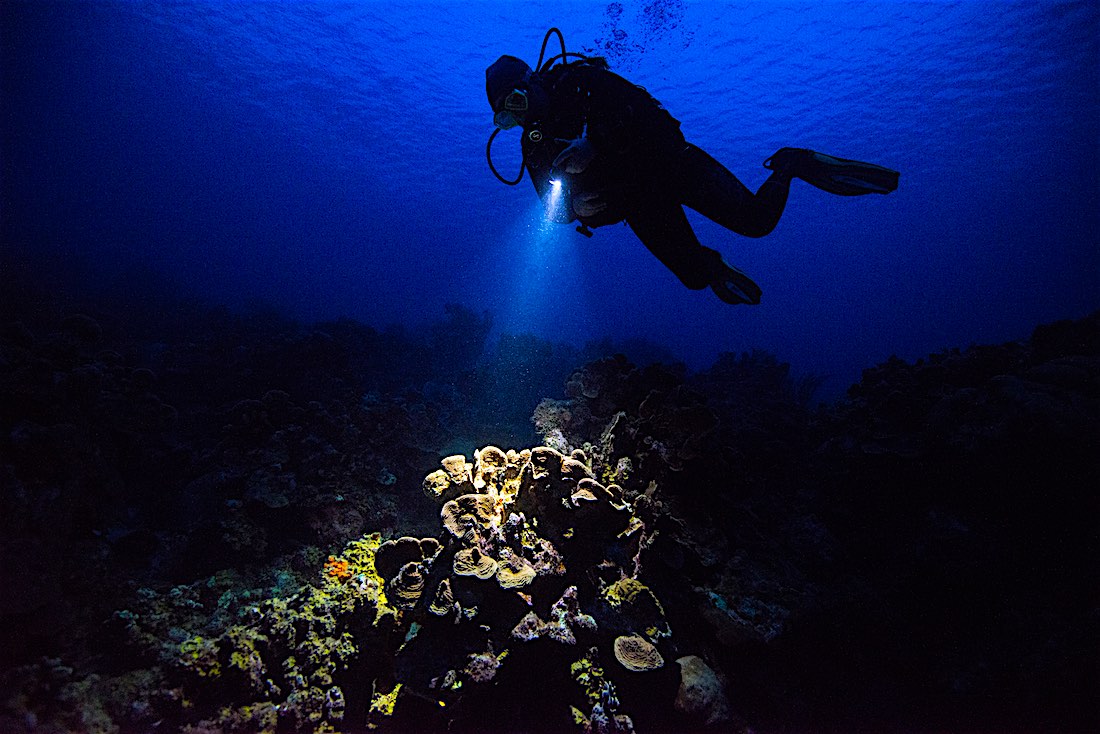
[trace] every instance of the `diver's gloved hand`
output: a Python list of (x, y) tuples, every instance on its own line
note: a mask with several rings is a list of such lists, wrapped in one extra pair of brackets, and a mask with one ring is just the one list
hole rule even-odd
[(569, 174), (578, 174), (583, 172), (591, 162), (596, 154), (592, 144), (582, 135), (581, 137), (568, 141), (569, 145), (555, 158), (552, 164), (553, 169)]
[(598, 193), (582, 193), (573, 196), (571, 204), (574, 211), (578, 217), (588, 217), (593, 216), (603, 211), (607, 208), (606, 202), (600, 201)]

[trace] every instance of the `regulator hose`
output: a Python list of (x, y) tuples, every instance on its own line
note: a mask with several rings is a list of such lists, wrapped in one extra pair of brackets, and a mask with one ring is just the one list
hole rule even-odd
[(517, 185), (522, 180), (525, 164), (525, 155), (521, 159), (521, 163), (518, 175), (514, 180), (505, 179), (497, 170), (494, 165), (491, 158), (491, 149), (492, 143), (496, 136), (502, 129), (499, 128), (495, 128), (489, 137), (486, 148), (486, 156), (489, 167), (492, 172), (498, 180), (507, 185)]
[[(564, 59), (567, 55), (566, 48), (563, 35), (559, 29), (555, 27), (551, 27), (547, 32), (542, 43), (538, 61), (535, 68), (538, 73), (542, 73), (550, 68), (555, 60), (559, 58)], [(557, 34), (561, 49), (560, 57), (558, 56), (551, 57), (546, 63), (544, 69), (543, 60), (547, 45), (552, 34)]]

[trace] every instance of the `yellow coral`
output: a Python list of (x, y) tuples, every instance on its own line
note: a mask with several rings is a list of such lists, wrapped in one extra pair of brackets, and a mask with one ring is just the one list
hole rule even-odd
[(603, 668), (598, 665), (595, 661), (598, 651), (594, 648), (589, 650), (586, 656), (573, 662), (570, 667), (571, 677), (583, 687), (587, 699), (591, 704), (599, 703), (602, 689), (605, 681)]
[(344, 550), (343, 557), (347, 559), (356, 578), (361, 580), (357, 587), (361, 593), (367, 594), (370, 601), (376, 604), (376, 616), (374, 622), (376, 626), (386, 616), (397, 617), (398, 611), (388, 601), (384, 591), (385, 581), (377, 572), (374, 561), (375, 554), (383, 542), (380, 533), (375, 532), (351, 542)]
[(648, 587), (635, 579), (631, 578), (623, 578), (610, 585), (604, 592), (604, 597), (612, 606), (618, 606), (623, 603), (632, 603), (639, 594), (648, 591)]
[(187, 668), (192, 670), (201, 677), (217, 677), (222, 673), (218, 656), (218, 650), (217, 641), (204, 638), (199, 635), (184, 641), (180, 646), (180, 662)]
[(372, 697), (369, 712), (379, 714), (383, 716), (392, 716), (398, 696), (402, 687), (402, 683), (397, 683), (393, 690), (388, 693), (381, 693), (376, 691)]

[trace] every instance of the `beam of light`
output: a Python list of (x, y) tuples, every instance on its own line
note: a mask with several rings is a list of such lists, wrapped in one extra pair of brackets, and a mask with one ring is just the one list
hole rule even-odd
[(551, 190), (546, 205), (546, 215), (544, 219), (544, 223), (549, 224), (549, 220), (553, 219), (560, 211), (563, 205), (562, 203), (563, 199), (562, 195), (563, 187), (562, 181), (554, 178), (551, 182)]
[(519, 220), (511, 235), (512, 267), (505, 269), (507, 301), (499, 315), (499, 332), (516, 334), (528, 332), (548, 338), (563, 338), (552, 333), (561, 321), (563, 307), (583, 308), (577, 292), (579, 260), (577, 249), (580, 238), (569, 224), (556, 223), (551, 219), (567, 203), (562, 184), (558, 181), (545, 201), (537, 199)]

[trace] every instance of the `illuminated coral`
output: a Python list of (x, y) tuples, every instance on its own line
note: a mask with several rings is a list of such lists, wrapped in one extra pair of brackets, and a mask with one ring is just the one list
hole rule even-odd
[(420, 598), (424, 590), (426, 582), (424, 570), (420, 564), (415, 562), (409, 562), (402, 567), (398, 573), (386, 585), (386, 596), (397, 609), (411, 609)]
[(478, 491), (483, 491), (487, 486), (499, 491), (503, 487), (503, 482), (508, 465), (508, 459), (505, 452), (495, 446), (488, 446), (475, 452), (475, 459), (473, 475), (473, 486)]
[(617, 713), (619, 703), (615, 686), (609, 678), (604, 668), (597, 662), (600, 656), (598, 648), (590, 648), (584, 657), (572, 663), (570, 667), (571, 676), (583, 689), (589, 708), (588, 714), (575, 706), (570, 706), (574, 721), (585, 734), (628, 734), (634, 731), (633, 722), (629, 716)]
[(474, 654), (469, 655), (469, 661), (463, 670), (466, 678), (475, 683), (483, 683), (493, 679), (508, 653), (506, 651), (499, 656), (489, 652)]
[(489, 579), (497, 574), (498, 564), (496, 560), (485, 554), (476, 545), (468, 548), (464, 548), (455, 554), (453, 562), (453, 570), (456, 575), (463, 576), (472, 576), (482, 579)]
[(464, 455), (458, 454), (443, 458), (441, 461), (442, 469), (448, 478), (450, 483), (462, 489), (468, 482), (470, 486), (467, 490), (472, 488), (472, 465), (465, 461)]
[[(650, 642), (623, 637), (634, 630), (653, 639), (670, 633), (661, 606), (647, 586), (630, 575), (638, 570), (645, 534), (623, 491), (596, 481), (586, 453), (577, 450), (565, 455), (547, 447), (508, 452), (490, 446), (477, 451), (473, 463), (452, 455), (424, 481), (429, 494), (440, 501), (440, 538), (404, 536), (384, 541), (377, 533), (355, 542), (324, 562), (321, 587), (258, 603), (245, 621), (230, 624), (220, 636), (196, 637), (175, 652), (178, 665), (206, 678), (225, 677), (252, 694), (251, 702), (206, 716), (199, 724), (209, 730), (232, 729), (327, 731), (357, 726), (378, 727), (407, 708), (412, 717), (423, 701), (438, 704), (437, 730), (447, 729), (448, 714), (470, 707), (499, 687), (520, 702), (526, 682), (519, 671), (540, 667), (568, 682), (579, 643), (599, 656), (624, 655), (629, 670), (647, 669), (647, 648), (661, 660)], [(596, 675), (581, 719), (589, 731), (631, 731), (630, 719), (620, 712), (613, 676), (626, 674), (619, 667)], [(408, 697), (419, 702), (402, 707)], [(518, 707), (510, 720), (523, 716)]]
[(502, 557), (497, 569), (496, 578), (502, 588), (507, 589), (513, 589), (526, 586), (535, 580), (537, 574), (535, 569), (531, 563), (521, 555), (506, 547), (502, 551)]
[(392, 578), (405, 564), (410, 563), (430, 562), (436, 556), (440, 549), (440, 544), (436, 539), (432, 538), (419, 539), (407, 536), (383, 542), (376, 551), (374, 563), (378, 574), (384, 578)]
[(472, 472), (473, 466), (466, 462), (464, 455), (455, 455), (444, 458), (441, 463), (442, 468), (428, 475), (422, 484), (425, 494), (432, 498), (444, 502), (461, 495), (473, 492)]
[(603, 588), (600, 592), (601, 612), (609, 631), (624, 632), (639, 630), (652, 639), (671, 634), (665, 615), (663, 606), (649, 587), (634, 578), (623, 578)]
[(429, 611), (433, 614), (439, 616), (444, 616), (455, 610), (456, 606), (456, 601), (452, 592), (450, 579), (446, 578), (440, 581), (429, 607)]
[(479, 534), (493, 523), (499, 523), (500, 518), (499, 513), (498, 498), (492, 494), (465, 494), (445, 503), (442, 512), (443, 526), (456, 537), (463, 538), (468, 532)]
[(653, 670), (663, 666), (664, 660), (654, 645), (639, 635), (629, 635), (616, 638), (613, 647), (616, 659), (628, 670), (638, 672)]
[(549, 620), (544, 621), (534, 612), (528, 612), (511, 631), (511, 636), (517, 640), (531, 641), (540, 637), (545, 637), (567, 645), (573, 645), (577, 643), (576, 630), (596, 631), (597, 627), (595, 619), (581, 611), (576, 597), (577, 589), (572, 585), (564, 591), (561, 598), (551, 607)]
[(576, 630), (596, 631), (598, 622), (591, 616), (581, 611), (575, 586), (571, 586), (564, 591), (561, 597), (552, 606), (550, 612), (550, 618), (544, 629), (544, 634), (557, 641), (567, 644), (576, 644)]

